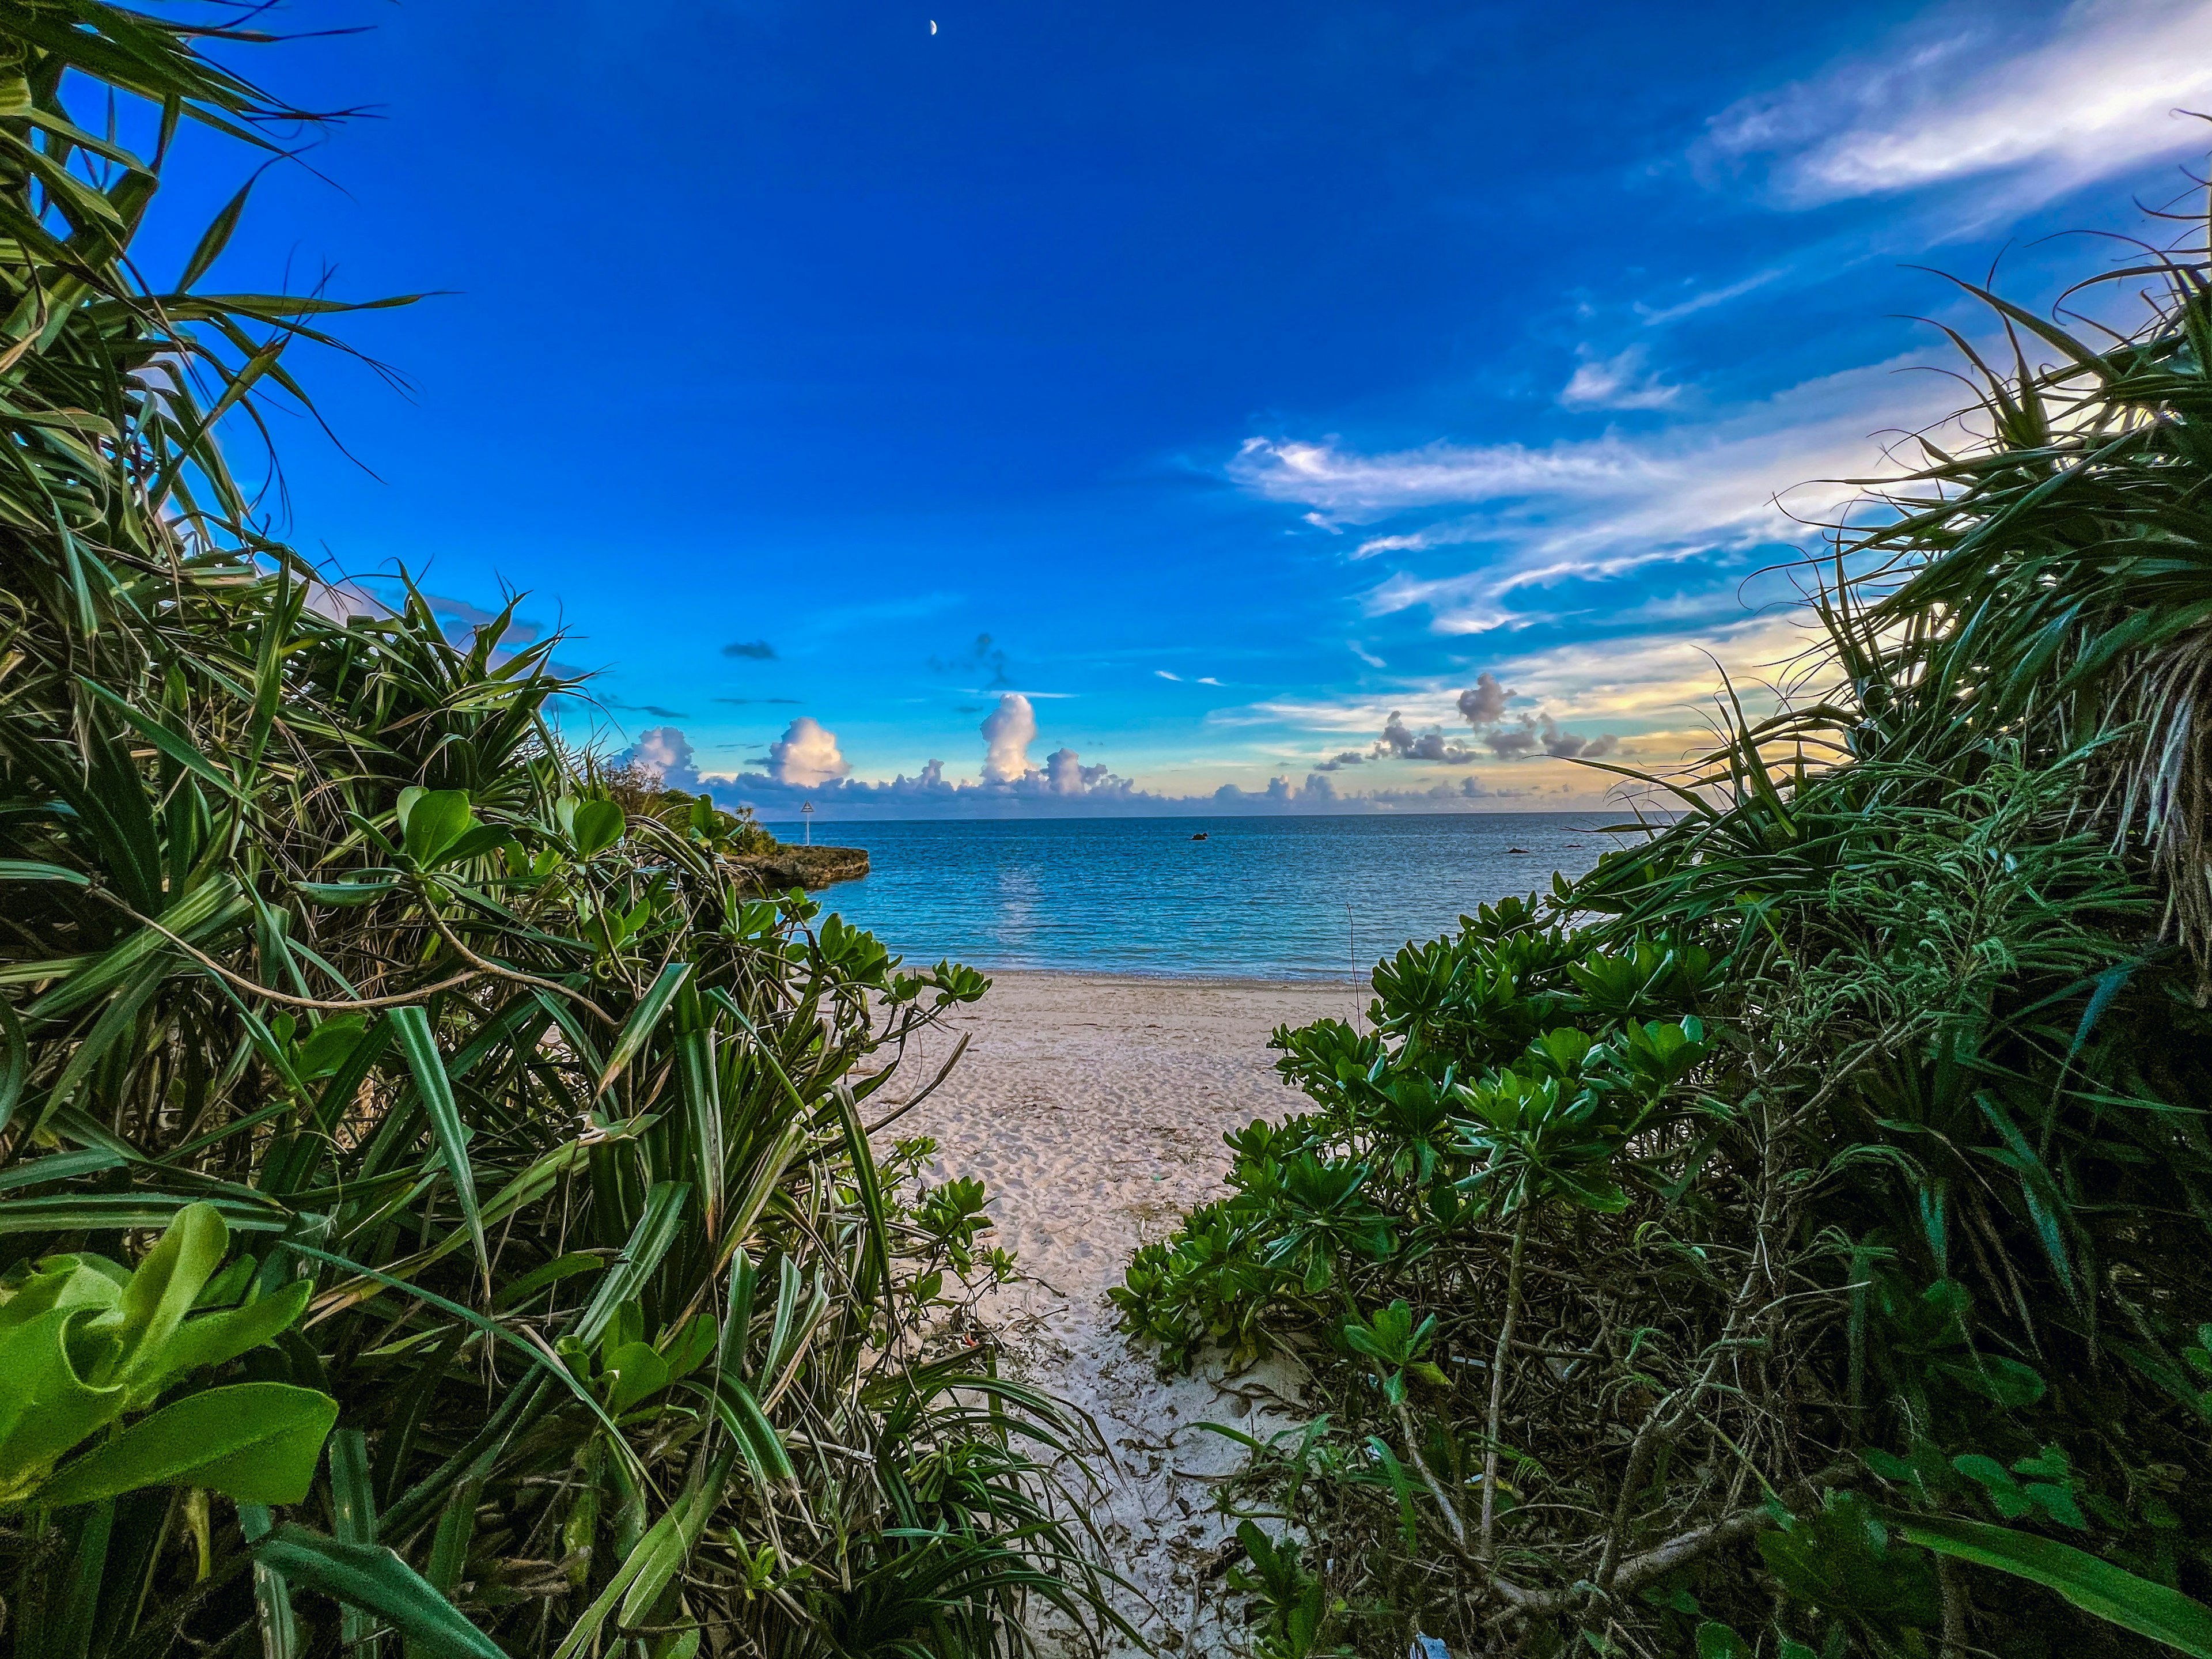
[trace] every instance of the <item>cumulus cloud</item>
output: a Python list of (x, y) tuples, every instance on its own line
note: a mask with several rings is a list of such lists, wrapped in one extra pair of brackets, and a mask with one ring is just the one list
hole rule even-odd
[(758, 660), (771, 660), (776, 658), (776, 652), (771, 644), (764, 640), (731, 641), (721, 647), (721, 654), (727, 658)]
[(1561, 727), (1548, 714), (1539, 717), (1538, 728), (1545, 751), (1549, 756), (1559, 758), (1596, 758), (1613, 752), (1619, 744), (1617, 734), (1603, 733), (1587, 738)]
[(1868, 53), (1835, 64), (1817, 76), (1742, 100), (1713, 119), (1700, 155), (1707, 163), (1768, 160), (1776, 196), (1790, 207), (1921, 188), (1968, 178), (2009, 174), (2005, 193), (2014, 206), (2030, 205), (2159, 158), (2205, 149), (2203, 125), (2176, 114), (2212, 100), (2212, 0), (2076, 0), (2045, 28), (1963, 28), (1941, 13), (1908, 26)]
[(662, 726), (643, 731), (633, 744), (613, 757), (617, 767), (635, 765), (659, 777), (663, 787), (697, 793), (702, 787), (693, 748), (682, 730), (673, 726)]
[(988, 746), (981, 774), (986, 783), (1008, 784), (1021, 781), (1030, 771), (1026, 749), (1037, 735), (1038, 726), (1032, 705), (1024, 695), (1013, 691), (1002, 696), (979, 727)]
[(1334, 772), (1347, 767), (1364, 764), (1368, 757), (1364, 751), (1346, 749), (1317, 764), (1316, 770), (1321, 773)]
[(1633, 343), (1611, 357), (1601, 357), (1583, 347), (1577, 368), (1559, 396), (1559, 402), (1566, 408), (1628, 410), (1662, 409), (1678, 402), (1685, 388), (1662, 381), (1645, 362), (1645, 348)]
[(1122, 781), (1114, 779), (1109, 768), (1103, 764), (1082, 765), (1078, 752), (1064, 746), (1048, 755), (1044, 772), (1045, 786), (1052, 794), (1063, 797), (1079, 796), (1103, 787), (1118, 786), (1125, 790), (1128, 786)]
[(1540, 741), (1534, 721), (1525, 717), (1516, 725), (1496, 726), (1482, 733), (1482, 739), (1499, 759), (1518, 759), (1535, 752)]
[(1417, 733), (1405, 723), (1401, 713), (1393, 710), (1370, 753), (1374, 758), (1394, 757), (1416, 762), (1455, 765), (1469, 763), (1478, 758), (1477, 751), (1446, 737), (1435, 726)]
[[(1480, 672), (1474, 684), (1457, 694), (1456, 707), (1486, 746), (1500, 760), (1516, 760), (1540, 752), (1553, 758), (1593, 758), (1615, 751), (1620, 740), (1616, 733), (1602, 733), (1589, 738), (1565, 729), (1548, 711), (1523, 715), (1510, 724), (1504, 719), (1509, 700), (1518, 694), (1504, 685), (1493, 672)], [(1387, 744), (1399, 717), (1395, 714), (1383, 736)]]
[(781, 738), (769, 746), (769, 760), (772, 774), (780, 783), (803, 787), (818, 785), (848, 776), (852, 769), (838, 750), (836, 737), (809, 715), (793, 718)]
[(1479, 727), (1493, 724), (1503, 719), (1508, 700), (1516, 694), (1511, 689), (1503, 686), (1493, 672), (1484, 671), (1477, 674), (1475, 684), (1460, 692), (1456, 702), (1459, 712), (1471, 725)]
[(1352, 794), (1339, 794), (1331, 779), (1314, 770), (1300, 786), (1282, 775), (1272, 778), (1262, 790), (1245, 790), (1235, 785), (1222, 785), (1210, 799), (1215, 807), (1233, 811), (1279, 811), (1289, 813), (1327, 810), (1388, 811), (1402, 808), (1421, 811), (1464, 810), (1466, 802), (1524, 799), (1534, 791), (1516, 787), (1498, 788), (1473, 775), (1418, 788), (1380, 789)]

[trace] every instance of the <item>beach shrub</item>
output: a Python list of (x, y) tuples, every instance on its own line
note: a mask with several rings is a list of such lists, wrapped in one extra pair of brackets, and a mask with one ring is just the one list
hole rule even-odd
[(245, 198), (217, 218), (173, 292), (149, 292), (126, 252), (183, 120), (245, 140), (297, 118), (201, 56), (207, 33), (86, 1), (0, 9), (5, 343), (0, 359), (0, 1616), (11, 1651), (40, 1659), (203, 1653), (627, 1656), (1018, 1654), (1038, 1607), (1091, 1633), (1110, 1623), (1085, 1521), (1060, 1480), (1097, 1448), (1082, 1419), (1001, 1376), (973, 1297), (1006, 1273), (971, 1182), (922, 1187), (923, 1145), (875, 1151), (907, 1046), (988, 984), (954, 963), (919, 973), (797, 894), (753, 897), (729, 867), (754, 828), (696, 799), (628, 809), (596, 765), (560, 749), (546, 712), (575, 685), (501, 616), (452, 638), (410, 586), (394, 613), (325, 583), (257, 522), (213, 435), (250, 428), (261, 396), (305, 398), (286, 356), (342, 306), (329, 299), (197, 294)]
[(1417, 1632), (1468, 1650), (1916, 1655), (2212, 1652), (2212, 1016), (2206, 1013), (2200, 659), (2212, 571), (2199, 525), (2212, 296), (2203, 264), (2180, 254), (2131, 274), (2156, 279), (2154, 322), (2099, 349), (1989, 295), (2021, 347), (2012, 373), (1985, 371), (1982, 439), (1880, 486), (1894, 511), (1875, 531), (1842, 534), (1817, 608), (1838, 683), (1832, 695), (1754, 721), (1728, 693), (1723, 745), (1669, 788), (1676, 816), (1544, 897), (1495, 906), (1376, 966), (1369, 1024), (1279, 1031), (1279, 1067), (1311, 1108), (1231, 1136), (1231, 1194), (1135, 1256), (1116, 1301), (1171, 1366), (1286, 1349), (1312, 1372), (1313, 1419), (1249, 1449), (1227, 1502), (1298, 1553), (1358, 1652), (1401, 1655)]

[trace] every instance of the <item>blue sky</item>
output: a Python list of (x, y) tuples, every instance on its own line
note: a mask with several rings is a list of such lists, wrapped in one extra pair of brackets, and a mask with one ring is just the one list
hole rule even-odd
[[(561, 660), (602, 671), (566, 730), (783, 818), (805, 796), (823, 815), (1174, 810), (1521, 810), (1594, 804), (1607, 780), (1559, 757), (1576, 751), (1662, 766), (1695, 744), (1716, 662), (1755, 678), (1805, 643), (1785, 576), (1758, 574), (1808, 538), (1781, 509), (1817, 517), (1881, 460), (1880, 438), (1930, 421), (1955, 399), (1931, 317), (1981, 331), (1973, 307), (1923, 265), (1980, 276), (2039, 305), (2116, 253), (2069, 230), (2142, 231), (2134, 203), (2173, 204), (2208, 141), (2176, 108), (2212, 109), (2212, 3), (1826, 5), (1133, 3), (1086, 9), (986, 0), (592, 3), (349, 4), (295, 0), (283, 27), (368, 27), (239, 58), (255, 79), (301, 104), (371, 111), (263, 179), (217, 285), (318, 282), (344, 295), (444, 290), (349, 331), (410, 382), (406, 396), (337, 359), (311, 366), (342, 454), (304, 422), (281, 422), (288, 530), (304, 550), (362, 579), (407, 566), (459, 623), (524, 589), (523, 617), (569, 633)], [(236, 160), (203, 140), (163, 205), (179, 250), (234, 186)]]

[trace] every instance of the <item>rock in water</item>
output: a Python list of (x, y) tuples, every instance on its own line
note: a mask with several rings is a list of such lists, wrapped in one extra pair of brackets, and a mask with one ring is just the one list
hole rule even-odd
[(771, 852), (738, 857), (727, 860), (744, 873), (762, 893), (784, 892), (794, 887), (814, 890), (838, 882), (866, 877), (870, 870), (870, 856), (865, 849), (828, 846), (780, 846)]

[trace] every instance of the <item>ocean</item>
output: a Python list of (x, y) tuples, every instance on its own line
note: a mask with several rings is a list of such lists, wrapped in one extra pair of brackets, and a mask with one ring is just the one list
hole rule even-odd
[(1277, 979), (1363, 980), (1375, 961), (1410, 939), (1437, 937), (1482, 902), (1548, 889), (1554, 870), (1578, 876), (1620, 839), (1601, 827), (1626, 821), (1613, 814), (1527, 813), (1353, 817), (1249, 817), (851, 823), (817, 825), (818, 840), (869, 850), (872, 874), (823, 892), (824, 907), (870, 930), (912, 963), (932, 963), (946, 957), (977, 968)]

